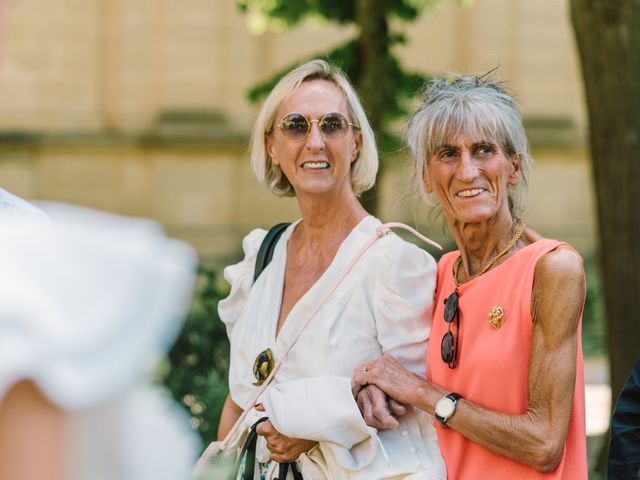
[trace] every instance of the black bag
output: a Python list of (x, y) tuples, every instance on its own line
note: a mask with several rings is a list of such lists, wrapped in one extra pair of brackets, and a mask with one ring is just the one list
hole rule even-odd
[[(254, 480), (255, 461), (257, 438), (256, 427), (269, 418), (263, 417), (253, 424), (249, 432), (236, 462), (236, 467), (231, 477), (232, 480), (236, 480), (239, 471), (244, 458), (243, 480)], [(286, 480), (288, 470), (290, 468), (295, 480), (303, 480), (302, 474), (299, 472), (295, 463), (280, 463), (277, 480)]]
[(281, 463), (279, 466), (279, 474), (277, 480), (286, 480), (288, 468), (291, 468), (292, 473), (295, 480), (303, 480), (302, 474), (298, 471), (295, 463)]
[(262, 272), (271, 261), (277, 242), (282, 234), (291, 223), (280, 223), (273, 226), (267, 233), (260, 246), (256, 259), (254, 274), (254, 283)]
[(237, 473), (243, 460), (245, 461), (244, 468), (243, 480), (254, 480), (255, 460), (257, 437), (256, 429), (259, 424), (267, 420), (267, 417), (261, 418), (253, 424), (245, 440), (236, 464), (235, 474), (233, 477), (234, 480), (237, 478)]

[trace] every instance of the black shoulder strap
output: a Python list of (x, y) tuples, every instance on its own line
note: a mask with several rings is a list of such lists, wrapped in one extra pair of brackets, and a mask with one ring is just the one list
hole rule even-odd
[[(245, 480), (254, 480), (255, 458), (257, 442), (257, 434), (256, 429), (259, 424), (269, 419), (266, 417), (262, 417), (253, 424), (246, 438), (237, 461), (235, 472), (239, 471), (243, 457), (245, 458), (244, 475), (241, 477)], [(237, 476), (237, 473), (231, 475), (230, 479), (235, 480)]]
[(254, 280), (255, 281), (270, 262), (272, 258), (275, 247), (281, 235), (290, 224), (291, 223), (280, 223), (273, 226), (267, 233), (260, 246), (257, 256), (255, 265)]
[(296, 463), (292, 462), (293, 463), (279, 463), (279, 472), (278, 476), (276, 480), (286, 480), (288, 470), (290, 467), (294, 480), (304, 480), (302, 475), (297, 468)]

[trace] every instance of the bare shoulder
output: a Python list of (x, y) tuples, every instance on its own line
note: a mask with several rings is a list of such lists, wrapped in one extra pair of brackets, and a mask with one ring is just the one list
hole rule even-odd
[(553, 283), (558, 282), (565, 284), (567, 282), (584, 284), (584, 271), (583, 260), (580, 254), (572, 247), (568, 245), (562, 245), (557, 248), (543, 255), (537, 263), (535, 271), (535, 281), (540, 281)]
[(534, 323), (545, 326), (557, 339), (576, 331), (578, 324), (585, 297), (585, 278), (582, 258), (579, 253), (570, 246), (562, 245), (541, 257), (536, 266), (534, 277), (532, 308)]

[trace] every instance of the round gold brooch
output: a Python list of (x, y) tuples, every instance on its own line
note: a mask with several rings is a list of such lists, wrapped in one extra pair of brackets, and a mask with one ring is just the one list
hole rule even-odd
[(504, 312), (501, 306), (493, 306), (490, 311), (488, 315), (489, 321), (490, 326), (494, 329), (499, 329), (503, 325), (505, 320), (504, 316)]

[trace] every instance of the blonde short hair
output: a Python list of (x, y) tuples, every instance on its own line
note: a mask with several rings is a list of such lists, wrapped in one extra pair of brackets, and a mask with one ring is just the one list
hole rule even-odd
[(323, 80), (333, 83), (343, 92), (353, 122), (359, 127), (362, 138), (361, 146), (358, 155), (351, 168), (351, 183), (354, 193), (358, 195), (372, 187), (375, 182), (378, 166), (378, 157), (374, 134), (368, 121), (358, 96), (343, 72), (323, 60), (316, 59), (297, 67), (282, 78), (273, 89), (264, 103), (257, 117), (251, 137), (251, 164), (257, 179), (266, 186), (275, 194), (281, 196), (295, 196), (295, 191), (279, 166), (273, 164), (268, 154), (265, 135), (272, 131), (277, 111), (282, 101), (306, 81)]
[(533, 160), (530, 154), (518, 104), (498, 81), (477, 76), (457, 76), (452, 79), (434, 79), (426, 89), (423, 102), (410, 119), (406, 132), (406, 141), (412, 153), (414, 164), (413, 184), (416, 190), (420, 189), (424, 194), (423, 177), (429, 158), (436, 154), (441, 145), (448, 143), (462, 132), (473, 138), (495, 141), (506, 155), (510, 157), (516, 156), (519, 160), (521, 180), (514, 186), (508, 188), (509, 206), (512, 216), (520, 220), (528, 207), (528, 185), (533, 165)]

